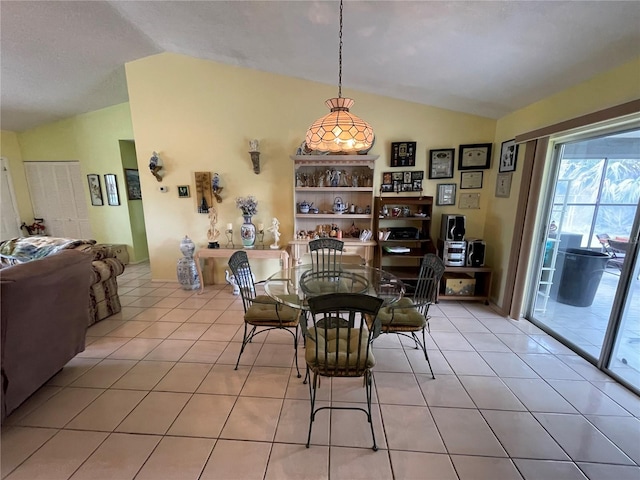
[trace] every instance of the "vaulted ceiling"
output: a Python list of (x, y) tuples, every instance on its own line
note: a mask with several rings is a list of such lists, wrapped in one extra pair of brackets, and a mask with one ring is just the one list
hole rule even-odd
[[(4, 130), (20, 131), (70, 116), (128, 101), (124, 63), (161, 52), (173, 52), (229, 64), (335, 85), (337, 94), (339, 2), (331, 1), (13, 1), (0, 1), (1, 30), (0, 57), (0, 127)], [(493, 118), (497, 118), (640, 56), (640, 2), (632, 1), (346, 1), (344, 6), (343, 87)]]

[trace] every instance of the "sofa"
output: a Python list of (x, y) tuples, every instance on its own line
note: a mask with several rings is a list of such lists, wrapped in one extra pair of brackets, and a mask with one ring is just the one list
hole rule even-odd
[(9, 266), (29, 262), (40, 259), (64, 250), (77, 250), (91, 255), (93, 271), (92, 283), (89, 294), (90, 300), (90, 314), (88, 326), (121, 311), (121, 306), (118, 294), (117, 276), (124, 272), (124, 264), (116, 257), (111, 248), (97, 244), (95, 240), (74, 239), (58, 237), (40, 236), (32, 236), (28, 237), (19, 237), (0, 242), (0, 267), (5, 268)]
[(1, 421), (52, 377), (73, 357), (84, 350), (86, 333), (90, 312), (90, 290), (94, 275), (91, 254), (71, 249), (59, 251), (39, 259), (2, 268), (0, 272), (1, 354), (1, 376), (2, 380)]

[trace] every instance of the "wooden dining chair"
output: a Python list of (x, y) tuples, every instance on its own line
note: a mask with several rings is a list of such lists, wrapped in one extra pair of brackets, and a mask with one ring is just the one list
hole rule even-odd
[(246, 252), (237, 250), (231, 257), (228, 264), (231, 269), (240, 292), (244, 308), (244, 331), (242, 343), (235, 368), (237, 370), (241, 356), (247, 344), (257, 335), (270, 330), (279, 329), (287, 331), (293, 335), (294, 343), (294, 355), (297, 374), (297, 378), (301, 377), (298, 362), (297, 352), (299, 333), (299, 320), (301, 311), (278, 302), (266, 295), (257, 295), (253, 276)]
[[(365, 413), (370, 424), (373, 441), (373, 451), (377, 449), (371, 411), (372, 389), (372, 369), (376, 363), (371, 346), (373, 338), (373, 329), (369, 327), (379, 321), (375, 319), (384, 300), (370, 295), (347, 293), (341, 293), (312, 297), (308, 299), (310, 315), (309, 325), (302, 323), (302, 328), (306, 341), (305, 357), (307, 368), (307, 376), (313, 374), (309, 385), (311, 408), (308, 436), (306, 447), (309, 448), (313, 423), (318, 412), (325, 409), (359, 410)], [(361, 407), (349, 407), (327, 406), (315, 408), (316, 392), (320, 385), (320, 377), (364, 377), (364, 385), (366, 392), (366, 409)]]
[[(391, 305), (381, 308), (378, 317), (381, 333), (402, 335), (413, 339), (417, 348), (422, 348), (433, 378), (435, 378), (427, 352), (425, 330), (429, 328), (429, 320), (428, 311), (431, 304), (435, 303), (440, 282), (445, 269), (444, 262), (435, 254), (426, 254), (422, 259), (418, 278), (415, 289), (412, 295), (402, 297), (399, 301)], [(417, 336), (421, 332), (421, 339)]]
[(314, 270), (333, 271), (338, 271), (342, 261), (342, 256), (344, 245), (344, 241), (333, 238), (320, 238), (309, 241), (309, 251), (311, 255), (312, 266)]

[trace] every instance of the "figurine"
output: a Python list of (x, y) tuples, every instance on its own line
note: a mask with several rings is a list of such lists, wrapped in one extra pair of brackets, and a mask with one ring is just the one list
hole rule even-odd
[(159, 183), (162, 181), (162, 177), (159, 172), (162, 168), (158, 154), (154, 151), (151, 158), (150, 159), (149, 168), (151, 172)]
[(277, 218), (273, 216), (272, 223), (272, 224), (270, 228), (268, 228), (268, 231), (272, 232), (274, 237), (274, 243), (270, 245), (271, 250), (272, 249), (279, 249), (280, 247), (278, 243), (279, 243), (280, 234), (279, 229), (279, 222)]
[(217, 241), (220, 234), (220, 230), (216, 227), (217, 221), (217, 210), (213, 207), (208, 208), (208, 214), (210, 226), (207, 232), (207, 237), (209, 241), (208, 248), (219, 248), (219, 245)]
[(212, 192), (214, 196), (216, 199), (217, 203), (221, 203), (222, 202), (222, 198), (220, 194), (224, 187), (220, 187), (220, 178), (218, 174), (219, 173), (214, 173), (212, 180)]

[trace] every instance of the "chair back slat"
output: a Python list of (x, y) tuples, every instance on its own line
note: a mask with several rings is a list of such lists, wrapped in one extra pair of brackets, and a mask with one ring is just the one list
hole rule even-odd
[(422, 305), (418, 308), (422, 314), (426, 316), (428, 309), (429, 303), (434, 303), (436, 298), (441, 278), (444, 274), (445, 266), (442, 260), (436, 254), (425, 254), (421, 263), (417, 284), (412, 298), (415, 304)]
[(246, 252), (242, 251), (236, 251), (229, 260), (228, 264), (231, 269), (240, 290), (241, 295), (245, 312), (250, 308), (256, 297), (256, 290), (253, 276)]
[(368, 328), (366, 324), (375, 322), (378, 311), (383, 303), (383, 299), (363, 294), (341, 293), (317, 296), (309, 298), (312, 325), (308, 327), (309, 335), (315, 345), (314, 355), (315, 359), (314, 370), (319, 374), (325, 376), (363, 376), (371, 367), (371, 344), (374, 328)]
[(309, 243), (309, 250), (314, 271), (338, 271), (341, 265), (344, 242), (340, 240), (332, 238), (321, 238), (312, 240)]

